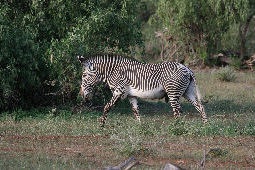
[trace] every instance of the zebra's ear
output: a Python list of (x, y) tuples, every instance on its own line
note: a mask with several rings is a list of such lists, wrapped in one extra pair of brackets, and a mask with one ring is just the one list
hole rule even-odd
[(77, 56), (78, 59), (82, 64), (85, 60), (86, 59), (82, 56)]

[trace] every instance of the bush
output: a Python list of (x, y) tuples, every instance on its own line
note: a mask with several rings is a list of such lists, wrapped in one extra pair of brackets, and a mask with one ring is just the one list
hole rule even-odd
[(219, 69), (221, 70), (216, 71), (216, 76), (218, 80), (228, 82), (234, 82), (236, 79), (237, 78), (234, 70), (231, 68), (227, 66), (228, 67), (223, 67)]
[[(56, 80), (55, 86), (61, 93), (63, 98), (69, 101), (77, 97), (80, 87), (82, 67), (77, 58), (77, 55), (82, 55), (89, 58), (90, 54), (112, 52), (127, 53), (131, 52), (129, 47), (142, 43), (139, 23), (136, 19), (136, 6), (139, 2), (139, 0), (136, 1), (119, 1), (113, 4), (107, 3), (103, 1), (98, 3), (91, 1), (91, 10), (86, 11), (89, 15), (83, 17), (77, 18), (77, 24), (67, 33), (65, 38), (53, 40), (50, 48), (48, 51), (48, 56), (53, 56), (52, 67), (53, 71), (52, 80)], [(109, 90), (104, 86), (98, 86), (98, 90), (102, 92), (102, 89), (106, 89), (107, 93), (99, 94), (100, 97), (96, 96), (97, 103), (105, 103), (106, 99), (108, 102)]]
[(0, 63), (1, 61), (0, 70), (0, 110), (6, 110), (14, 108), (19, 106), (25, 108), (34, 106), (39, 104), (43, 104), (43, 93), (47, 92), (47, 87), (44, 83), (47, 77), (49, 71), (47, 67), (45, 59), (43, 57), (43, 52), (44, 48), (37, 40), (38, 33), (34, 29), (27, 25), (22, 25), (19, 20), (21, 18), (13, 19), (7, 15), (12, 10), (8, 6), (0, 5)]
[(58, 0), (54, 1), (38, 0), (32, 2), (24, 1), (6, 1), (0, 2), (0, 78), (0, 110), (7, 110), (17, 108), (29, 108), (44, 105), (51, 105), (63, 103), (76, 103), (79, 92), (82, 68), (76, 56), (81, 54), (87, 57), (93, 53), (98, 53), (114, 51), (129, 53), (131, 47), (137, 44), (142, 44), (140, 29), (140, 21), (136, 19), (137, 13), (137, 7), (141, 0), (122, 0), (114, 3), (106, 0), (98, 1), (91, 0), (85, 1), (68, 1)]

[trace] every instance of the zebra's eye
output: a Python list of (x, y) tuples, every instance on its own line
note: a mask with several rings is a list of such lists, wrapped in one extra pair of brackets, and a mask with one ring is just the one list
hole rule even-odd
[(81, 78), (87, 79), (89, 77), (87, 76), (89, 75), (85, 74), (81, 76), (83, 77)]

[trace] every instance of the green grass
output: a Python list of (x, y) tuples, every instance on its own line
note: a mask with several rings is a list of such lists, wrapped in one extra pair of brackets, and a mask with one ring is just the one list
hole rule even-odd
[(195, 163), (202, 159), (203, 155), (203, 144), (207, 149), (216, 147), (223, 149), (225, 154), (219, 157), (208, 159), (207, 168), (226, 167), (234, 168), (251, 167), (255, 166), (254, 148), (255, 126), (255, 78), (254, 73), (247, 73), (237, 72), (237, 78), (235, 82), (222, 82), (218, 80), (214, 73), (210, 71), (197, 74), (200, 91), (207, 103), (204, 104), (210, 123), (204, 126), (198, 113), (193, 106), (184, 100), (182, 102), (182, 107), (183, 113), (181, 119), (174, 119), (170, 106), (162, 101), (140, 101), (141, 119), (143, 123), (139, 123), (135, 120), (127, 101), (120, 104), (114, 109), (109, 114), (105, 128), (100, 128), (98, 120), (103, 113), (98, 111), (90, 111), (86, 110), (80, 113), (74, 114), (71, 108), (59, 108), (55, 110), (51, 108), (38, 108), (28, 111), (17, 110), (10, 113), (1, 113), (0, 118), (0, 169), (50, 169), (95, 169), (112, 165), (116, 165), (131, 156), (135, 156), (146, 164), (137, 166), (138, 169), (143, 168), (162, 168), (166, 162), (178, 164), (183, 167), (188, 169), (201, 168)]

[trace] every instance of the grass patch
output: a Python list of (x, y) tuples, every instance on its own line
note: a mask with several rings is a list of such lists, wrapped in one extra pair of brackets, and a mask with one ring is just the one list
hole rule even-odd
[(152, 166), (142, 165), (138, 168), (162, 168), (164, 163), (174, 163), (180, 165), (185, 168), (199, 168), (196, 163), (202, 159), (203, 155), (203, 144), (208, 148), (219, 148), (228, 154), (223, 154), (218, 158), (211, 157), (207, 163), (207, 168), (232, 167), (236, 168), (251, 167), (255, 166), (254, 148), (255, 124), (255, 91), (254, 87), (255, 83), (255, 79), (254, 74), (237, 72), (237, 81), (233, 82), (223, 82), (217, 79), (213, 72), (201, 72), (197, 77), (201, 93), (206, 101), (205, 105), (205, 109), (209, 119), (209, 124), (205, 125), (202, 122), (199, 114), (191, 104), (184, 100), (182, 102), (182, 107), (183, 113), (180, 119), (174, 119), (170, 106), (162, 101), (154, 102), (140, 101), (140, 107), (142, 124), (135, 120), (130, 107), (125, 101), (123, 105), (120, 103), (110, 112), (104, 129), (100, 127), (98, 120), (103, 113), (100, 111), (93, 111), (85, 110), (76, 114), (72, 112), (72, 108), (41, 108), (33, 109), (28, 111), (18, 110), (0, 115), (0, 159), (3, 160), (0, 164), (0, 169), (13, 168), (38, 169), (36, 168), (49, 169), (61, 168), (66, 169), (96, 169), (118, 164), (129, 157), (134, 156)]

